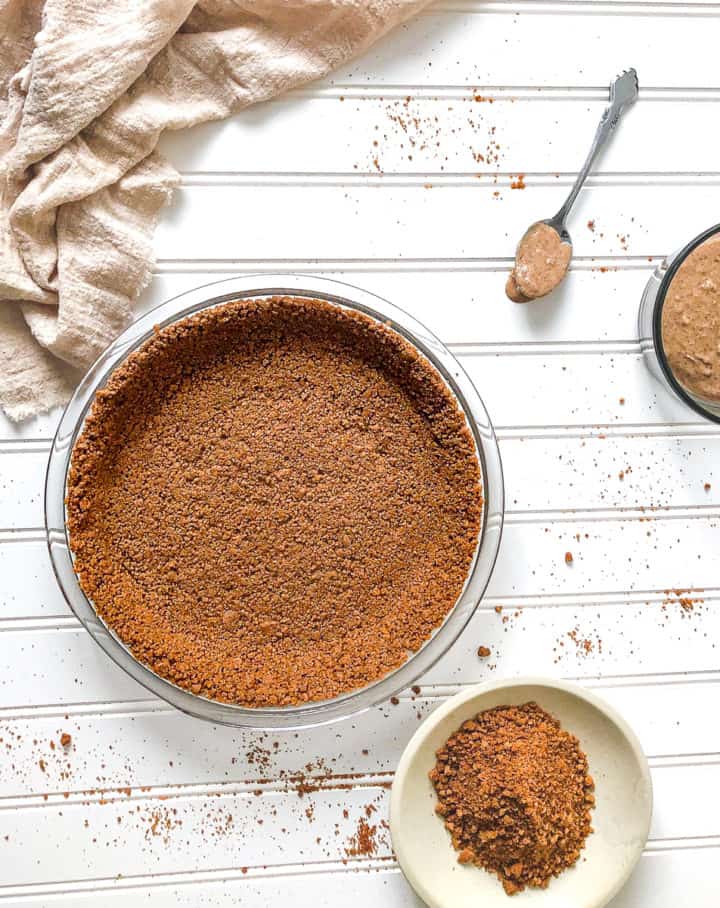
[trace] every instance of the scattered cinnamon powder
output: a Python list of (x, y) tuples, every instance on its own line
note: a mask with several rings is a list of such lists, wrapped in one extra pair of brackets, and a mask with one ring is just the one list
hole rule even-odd
[(574, 559), (572, 554), (569, 550), (565, 553), (564, 560), (565, 558), (565, 563), (569, 565), (573, 563)]
[(333, 697), (376, 680), (403, 663), (442, 622), (462, 590), (479, 536), (482, 508), (479, 462), (465, 418), (439, 373), (400, 335), (370, 318), (319, 300), (276, 297), (226, 303), (168, 326), (128, 357), (98, 394), (73, 454), (67, 493), (68, 528), (80, 584), (104, 620), (142, 662), (167, 679), (204, 697), (253, 706), (284, 705)]
[(558, 720), (533, 702), (517, 706), (501, 706), (479, 713), (476, 718), (465, 722), (437, 753), (437, 766), (429, 773), (439, 799), (435, 810), (444, 820), (460, 863), (472, 863), (497, 875), (509, 896), (529, 887), (546, 888), (553, 877), (575, 864), (591, 830), (591, 809), (594, 804), (593, 781), (588, 772), (587, 759), (575, 737), (562, 729)]
[(377, 830), (377, 825), (371, 825), (365, 817), (361, 817), (358, 821), (357, 830), (355, 834), (350, 838), (350, 846), (345, 849), (347, 857), (368, 856), (375, 854), (377, 850), (376, 834)]
[(60, 741), (62, 747), (66, 748), (70, 746), (72, 742), (72, 738), (70, 734), (66, 732), (61, 734)]
[(488, 647), (484, 646), (479, 646), (477, 653), (480, 658), (486, 658), (491, 655), (491, 651)]

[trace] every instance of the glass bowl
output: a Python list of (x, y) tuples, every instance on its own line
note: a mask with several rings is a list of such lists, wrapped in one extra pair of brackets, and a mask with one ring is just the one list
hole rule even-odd
[[(153, 693), (188, 714), (217, 723), (268, 729), (308, 727), (348, 717), (386, 700), (414, 683), (446, 652), (467, 625), (485, 591), (497, 557), (503, 522), (504, 494), (501, 460), (491, 421), (477, 391), (455, 358), (429, 330), (396, 306), (375, 295), (345, 283), (303, 275), (258, 274), (211, 283), (175, 297), (138, 319), (111, 344), (88, 371), (65, 409), (52, 445), (45, 484), (45, 516), (48, 546), (56, 578), (71, 609), (97, 643), (124, 671)], [(287, 295), (317, 298), (366, 314), (386, 324), (414, 345), (439, 371), (456, 398), (472, 431), (481, 465), (484, 500), (482, 525), (473, 559), (463, 591), (441, 626), (402, 666), (369, 685), (326, 701), (314, 701), (294, 706), (253, 708), (208, 699), (194, 694), (165, 679), (136, 659), (116, 634), (103, 622), (82, 590), (76, 576), (66, 528), (65, 499), (67, 476), (73, 448), (97, 391), (105, 385), (112, 371), (152, 335), (154, 326), (162, 327), (199, 311), (234, 299)]]
[(663, 307), (668, 289), (678, 270), (688, 256), (705, 241), (720, 231), (720, 224), (712, 227), (700, 234), (684, 247), (664, 259), (657, 267), (648, 281), (642, 296), (638, 319), (639, 338), (644, 360), (653, 375), (668, 389), (695, 412), (715, 423), (720, 423), (720, 403), (700, 397), (692, 392), (677, 379), (668, 361), (664, 348), (662, 336), (662, 321)]

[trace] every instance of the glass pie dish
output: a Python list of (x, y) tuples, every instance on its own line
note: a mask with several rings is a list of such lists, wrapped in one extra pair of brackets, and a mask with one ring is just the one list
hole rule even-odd
[(658, 265), (647, 283), (641, 299), (638, 320), (639, 340), (645, 363), (656, 378), (669, 390), (696, 413), (713, 422), (720, 423), (720, 402), (707, 399), (696, 394), (678, 379), (667, 357), (663, 341), (663, 309), (669, 288), (678, 271), (689, 255), (706, 241), (720, 232), (720, 225), (715, 225), (697, 236), (683, 248), (668, 256)]
[[(501, 461), (491, 421), (473, 384), (454, 357), (432, 333), (401, 309), (373, 294), (337, 281), (303, 275), (259, 274), (212, 283), (177, 296), (138, 319), (112, 343), (88, 371), (65, 409), (51, 448), (45, 487), (45, 517), (48, 547), (55, 575), (69, 606), (99, 646), (129, 675), (155, 694), (186, 713), (215, 723), (270, 729), (308, 727), (357, 714), (409, 687), (444, 655), (465, 628), (483, 596), (496, 560), (502, 531), (504, 495)], [(481, 469), (484, 504), (478, 541), (462, 592), (441, 625), (401, 666), (368, 685), (327, 700), (280, 707), (249, 707), (198, 696), (166, 679), (138, 660), (115, 632), (100, 617), (78, 582), (67, 527), (65, 498), (72, 453), (97, 392), (105, 386), (112, 372), (152, 335), (154, 330), (231, 300), (261, 298), (280, 295), (320, 299), (340, 307), (360, 312), (386, 325), (407, 340), (436, 369), (455, 398), (472, 433)]]

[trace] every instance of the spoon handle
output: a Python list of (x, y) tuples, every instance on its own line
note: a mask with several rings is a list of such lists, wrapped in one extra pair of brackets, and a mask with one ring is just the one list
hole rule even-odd
[(557, 213), (550, 221), (560, 232), (564, 226), (565, 221), (592, 166), (599, 153), (616, 127), (624, 110), (636, 100), (638, 93), (638, 81), (636, 71), (631, 68), (618, 77), (610, 86), (610, 104), (603, 113), (599, 123), (588, 155), (563, 205)]

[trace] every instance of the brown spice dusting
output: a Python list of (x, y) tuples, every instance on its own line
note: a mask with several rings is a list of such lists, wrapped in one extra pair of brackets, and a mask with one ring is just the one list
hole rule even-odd
[(524, 174), (519, 174), (516, 179), (511, 181), (510, 186), (511, 189), (525, 189), (526, 187), (524, 176)]
[(345, 849), (347, 857), (366, 856), (375, 854), (377, 850), (377, 844), (376, 840), (377, 826), (369, 824), (366, 817), (362, 817), (358, 820), (357, 831), (350, 839), (350, 846)]
[(444, 820), (460, 863), (472, 863), (497, 875), (509, 896), (530, 887), (547, 888), (551, 878), (576, 863), (592, 829), (590, 811), (594, 804), (593, 785), (586, 758), (576, 738), (561, 728), (559, 721), (533, 702), (517, 706), (501, 706), (479, 713), (475, 719), (467, 720), (437, 753), (437, 764), (430, 774), (438, 799), (436, 811)]
[(565, 558), (565, 563), (569, 565), (573, 563), (574, 559), (572, 554), (569, 550), (565, 553), (564, 560)]
[(72, 738), (70, 734), (66, 732), (61, 734), (60, 741), (62, 747), (66, 748), (70, 746), (72, 742)]
[(585, 656), (589, 656), (596, 648), (599, 653), (603, 652), (602, 639), (596, 635), (594, 643), (590, 637), (582, 636), (579, 627), (576, 627), (566, 633), (566, 636), (574, 643), (576, 648), (580, 655)]
[[(704, 604), (704, 599), (699, 597), (694, 597), (687, 595), (695, 591), (688, 589), (683, 589), (677, 588), (672, 590), (668, 589), (664, 591), (667, 598), (663, 599), (662, 608), (665, 612), (668, 605), (679, 604), (681, 608), (681, 616), (690, 618), (690, 614), (694, 611), (696, 606)], [(702, 592), (698, 590), (694, 592)]]
[(174, 683), (209, 698), (255, 706), (282, 705), (328, 698), (368, 684), (402, 664), (444, 619), (462, 590), (479, 535), (482, 507), (479, 465), (471, 434), (456, 401), (434, 368), (395, 332), (367, 317), (315, 299), (275, 298), (232, 302), (205, 311), (160, 330), (120, 366), (97, 397), (73, 454), (67, 494), (68, 526), (80, 583), (100, 614), (140, 660)]
[(478, 649), (477, 653), (480, 658), (488, 658), (491, 654), (491, 650), (487, 646), (481, 645)]

